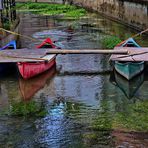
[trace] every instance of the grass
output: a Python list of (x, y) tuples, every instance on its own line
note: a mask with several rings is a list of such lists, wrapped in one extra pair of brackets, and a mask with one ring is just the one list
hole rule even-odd
[(4, 23), (3, 21), (3, 28), (9, 30), (10, 30), (11, 24), (9, 21), (5, 21)]
[(113, 127), (116, 128), (127, 129), (135, 131), (148, 131), (148, 115), (147, 117), (148, 111), (148, 101), (143, 101), (145, 102), (138, 102), (134, 104), (129, 104), (128, 109), (128, 110), (129, 111), (125, 112), (116, 113), (114, 120)]
[(3, 109), (0, 113), (1, 117), (2, 115), (6, 115), (20, 117), (32, 117), (30, 116), (37, 117), (44, 117), (47, 113), (47, 112), (43, 105), (38, 103), (34, 101), (25, 102), (23, 101), (18, 102), (14, 101), (12, 101), (10, 106), (12, 107), (7, 107)]
[(86, 10), (82, 8), (77, 8), (76, 6), (66, 5), (60, 4), (56, 4), (40, 3), (35, 3), (30, 2), (26, 3), (17, 3), (16, 5), (16, 9), (22, 11), (31, 11), (36, 14), (45, 15), (60, 15), (76, 18), (78, 18), (85, 15), (86, 14)]
[(113, 48), (122, 41), (122, 40), (115, 36), (109, 36), (102, 39), (102, 44), (104, 48), (107, 48), (112, 49)]

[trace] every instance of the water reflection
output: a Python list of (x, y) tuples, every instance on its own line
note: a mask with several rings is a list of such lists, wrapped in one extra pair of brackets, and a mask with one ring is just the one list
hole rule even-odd
[(138, 96), (139, 94), (138, 90), (144, 81), (144, 72), (143, 72), (129, 81), (127, 80), (115, 71), (113, 71), (110, 76), (110, 81), (111, 83), (119, 88), (120, 88), (120, 89), (125, 95), (128, 99), (130, 99), (134, 96)]
[[(109, 82), (109, 73), (110, 67), (108, 63), (108, 56), (100, 55), (57, 55), (57, 67), (61, 67), (58, 73), (53, 72), (41, 75), (35, 78), (25, 81), (17, 77), (13, 77), (13, 76), (0, 79), (1, 90), (0, 99), (0, 147), (48, 147), (105, 147), (112, 147), (109, 143), (113, 141), (110, 133), (107, 129), (116, 127), (113, 125), (119, 121), (127, 125), (127, 116), (135, 111), (131, 110), (131, 105), (135, 104), (124, 96), (118, 88)], [(30, 34), (37, 39), (41, 40), (50, 37), (54, 40), (63, 45), (63, 48), (73, 49), (74, 48), (97, 48), (102, 47), (100, 40), (104, 35), (109, 35), (114, 34), (124, 39), (134, 33), (132, 30), (120, 24), (115, 23), (96, 15), (91, 15), (80, 20), (67, 20), (60, 17), (58, 19), (53, 17), (37, 16), (30, 14), (22, 14), (20, 29), (22, 34), (31, 36)], [(34, 47), (39, 41), (34, 42), (25, 38), (21, 38), (22, 47), (29, 48)], [(140, 89), (142, 93), (139, 97), (146, 100), (147, 96), (147, 82)], [(136, 119), (140, 116), (133, 116), (133, 123), (137, 123), (137, 121), (142, 121), (142, 126), (145, 121)], [(70, 23), (74, 25), (74, 30), (67, 30)], [(123, 114), (124, 120), (121, 120), (121, 114)], [(130, 121), (129, 125), (133, 128)], [(117, 113), (121, 113), (119, 117)], [(137, 100), (141, 103), (143, 101)], [(143, 119), (145, 119), (145, 113)], [(139, 124), (141, 128), (141, 123)], [(148, 126), (145, 125), (144, 128)]]
[[(47, 107), (48, 105), (48, 114), (45, 118), (36, 121), (36, 128), (38, 132), (36, 133), (37, 141), (40, 145), (40, 146), (45, 147), (60, 147), (68, 145), (68, 144), (72, 139), (73, 135), (68, 133), (71, 133), (73, 126), (72, 128), (72, 123), (66, 115), (67, 108), (67, 104), (65, 101), (59, 100), (58, 101), (54, 101), (52, 105), (47, 103), (46, 106)], [(74, 133), (74, 130), (73, 131)]]
[(54, 68), (50, 69), (50, 71), (46, 71), (46, 72), (40, 75), (30, 79), (26, 80), (24, 80), (24, 79), (20, 77), (19, 79), (19, 83), (20, 91), (24, 100), (26, 101), (31, 99), (34, 94), (38, 92), (38, 91), (44, 87), (48, 80), (49, 83), (49, 80), (53, 78), (56, 72), (56, 67), (52, 67)]

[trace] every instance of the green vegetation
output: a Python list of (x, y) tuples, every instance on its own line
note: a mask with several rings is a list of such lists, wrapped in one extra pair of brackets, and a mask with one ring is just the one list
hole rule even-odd
[(137, 102), (133, 104), (126, 104), (123, 111), (118, 112), (114, 111), (113, 112), (108, 109), (109, 106), (107, 105), (110, 105), (103, 101), (101, 107), (103, 108), (99, 111), (97, 116), (93, 122), (92, 121), (91, 129), (94, 131), (108, 131), (108, 132), (115, 129), (121, 129), (127, 131), (139, 131), (143, 132), (148, 131), (148, 115), (147, 117), (148, 111), (148, 101), (145, 101), (141, 102)]
[(47, 112), (46, 112), (45, 108), (38, 103), (34, 101), (25, 102), (23, 101), (20, 102), (12, 101), (10, 106), (12, 107), (7, 107), (3, 109), (0, 113), (0, 115), (7, 115), (14, 116), (29, 117), (27, 116), (41, 117), (45, 116)]
[(128, 110), (126, 112), (122, 112), (116, 113), (114, 120), (113, 127), (116, 128), (126, 129), (130, 130), (141, 131), (148, 131), (148, 115), (147, 117), (148, 111), (148, 101), (144, 101), (146, 102), (138, 102), (134, 104), (130, 104), (127, 106)]
[(44, 116), (46, 113), (45, 109), (41, 106), (40, 105), (40, 104), (34, 101), (24, 102), (23, 101), (16, 103), (17, 102), (12, 102), (11, 105), (12, 106), (10, 111), (9, 112), (10, 115), (13, 116), (32, 116), (30, 115), (37, 116)]
[(94, 121), (92, 125), (92, 129), (94, 129), (96, 131), (108, 131), (112, 130), (112, 121), (113, 119), (112, 114), (113, 113), (108, 110), (108, 104), (109, 106), (108, 102), (102, 101), (101, 108), (103, 108), (99, 111), (97, 116)]
[(81, 8), (77, 8), (76, 6), (66, 5), (60, 4), (56, 4), (40, 3), (33, 3), (30, 2), (26, 3), (17, 3), (16, 8), (17, 9), (23, 11), (31, 11), (36, 14), (47, 15), (62, 15), (68, 17), (78, 18), (85, 15), (86, 13), (85, 9)]
[(104, 38), (103, 37), (102, 44), (104, 48), (107, 48), (112, 49), (113, 48), (119, 43), (122, 41), (117, 37), (115, 36), (108, 36)]
[(11, 25), (9, 21), (5, 21), (3, 24), (3, 28), (7, 30), (10, 30)]

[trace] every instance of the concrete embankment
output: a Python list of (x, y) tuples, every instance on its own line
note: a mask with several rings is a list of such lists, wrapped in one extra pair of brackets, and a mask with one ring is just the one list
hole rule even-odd
[(29, 1), (36, 2), (41, 2), (60, 3), (68, 3), (73, 4), (78, 6), (87, 8), (87, 9), (95, 11), (100, 13), (101, 14), (106, 16), (113, 20), (118, 21), (122, 23), (135, 28), (136, 29), (143, 30), (147, 28), (148, 28), (148, 0), (16, 0), (16, 2), (25, 2)]
[(148, 1), (146, 0), (66, 0), (69, 2), (82, 7), (88, 8), (88, 9), (96, 11), (106, 16), (110, 17), (110, 18), (121, 22), (137, 29), (143, 30), (144, 29), (148, 28)]

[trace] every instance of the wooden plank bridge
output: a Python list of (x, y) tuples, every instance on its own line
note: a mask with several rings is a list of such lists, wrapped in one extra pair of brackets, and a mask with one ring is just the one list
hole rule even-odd
[(6, 50), (1, 50), (0, 53), (0, 63), (8, 63), (25, 62), (31, 62), (44, 61), (47, 59), (43, 57), (47, 55), (48, 54), (112, 54), (112, 55), (110, 59), (112, 61), (118, 60), (116, 61), (148, 61), (148, 48), (141, 48), (125, 47), (117, 47), (113, 49), (115, 50), (99, 49), (84, 49), (76, 50), (58, 49), (50, 49), (46, 48), (38, 49), (30, 49), (24, 48), (26, 49)]

